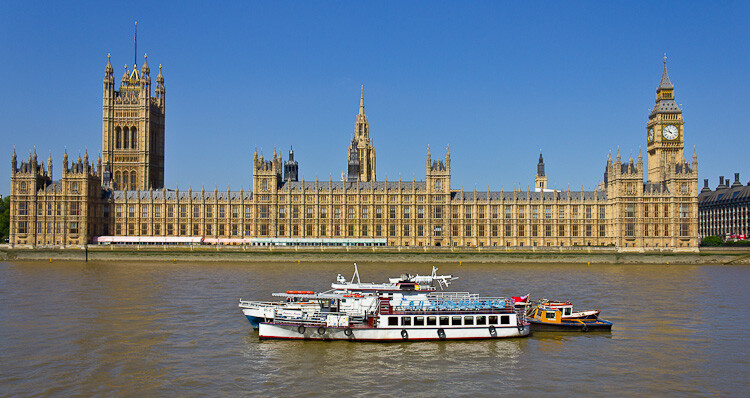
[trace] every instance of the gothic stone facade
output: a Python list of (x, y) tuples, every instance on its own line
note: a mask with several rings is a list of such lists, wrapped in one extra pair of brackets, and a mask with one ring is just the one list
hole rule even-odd
[(35, 153), (19, 166), (14, 150), (11, 173), (11, 243), (15, 245), (80, 245), (90, 243), (95, 236), (201, 237), (230, 242), (256, 237), (301, 238), (382, 238), (391, 246), (555, 246), (614, 246), (622, 250), (672, 249), (677, 250), (698, 250), (697, 163), (696, 153), (689, 164), (684, 158), (684, 127), (681, 109), (676, 105), (665, 62), (662, 79), (657, 90), (656, 104), (645, 127), (648, 152), (648, 180), (644, 180), (646, 170), (642, 156), (623, 162), (619, 154), (607, 157), (603, 180), (593, 191), (549, 190), (541, 154), (533, 190), (467, 191), (451, 189), (451, 156), (447, 149), (443, 160), (436, 159), (427, 151), (424, 181), (377, 181), (375, 177), (375, 153), (364, 108), (363, 92), (347, 157), (348, 176), (338, 181), (298, 181), (298, 164), (291, 151), (288, 162), (274, 152), (269, 160), (256, 151), (253, 157), (253, 179), (251, 191), (164, 190), (163, 185), (164, 118), (164, 82), (160, 67), (155, 95), (151, 97), (147, 63), (140, 72), (125, 73), (119, 91), (115, 91), (110, 63), (105, 67), (103, 123), (103, 159), (92, 165), (86, 156), (69, 166), (66, 153), (61, 181), (53, 181), (51, 158), (46, 169), (37, 161)]

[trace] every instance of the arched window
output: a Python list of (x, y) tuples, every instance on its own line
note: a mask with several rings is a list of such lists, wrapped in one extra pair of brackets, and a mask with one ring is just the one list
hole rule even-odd
[(122, 184), (121, 189), (126, 190), (129, 188), (129, 174), (126, 170), (122, 175)]
[(137, 129), (134, 127), (132, 127), (131, 130), (131, 143), (132, 149), (137, 149), (138, 138), (137, 135)]
[(129, 147), (129, 136), (128, 129), (129, 128), (125, 127), (123, 129), (123, 147), (124, 149), (128, 149)]
[(131, 176), (130, 180), (131, 184), (131, 190), (136, 190), (137, 184), (137, 180), (136, 173), (134, 170), (132, 173), (131, 171)]
[(115, 130), (115, 143), (116, 149), (120, 149), (121, 147), (121, 129), (118, 125)]
[(121, 175), (121, 174), (118, 170), (115, 174), (114, 178), (117, 189), (120, 189)]

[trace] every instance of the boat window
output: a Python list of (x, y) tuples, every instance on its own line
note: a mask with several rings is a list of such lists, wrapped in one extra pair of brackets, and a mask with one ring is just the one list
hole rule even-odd
[(572, 308), (566, 308), (565, 311), (565, 315), (571, 315), (572, 311)]
[(473, 325), (474, 323), (474, 317), (472, 316), (465, 316), (464, 319), (464, 324), (467, 325)]
[(439, 322), (441, 326), (445, 326), (450, 324), (448, 316), (440, 316), (439, 321)]
[(548, 319), (555, 319), (556, 317), (556, 313), (554, 312), (546, 311), (545, 316)]
[(487, 320), (485, 316), (477, 316), (476, 319), (476, 324), (479, 325), (486, 325), (486, 322)]
[(398, 317), (393, 316), (389, 316), (391, 317), (388, 317), (388, 325), (391, 326), (398, 326)]
[(502, 315), (501, 318), (501, 323), (502, 325), (506, 325), (510, 324), (510, 316), (508, 315)]
[(462, 320), (461, 316), (453, 316), (452, 319), (452, 325), (460, 325), (462, 324)]
[(411, 324), (411, 317), (407, 316), (401, 318), (401, 325), (404, 326), (410, 326)]
[(414, 317), (414, 326), (424, 326), (425, 322), (424, 324), (425, 321), (423, 316), (418, 316)]
[(489, 316), (489, 324), (494, 325), (498, 324), (498, 316), (494, 315), (490, 315), (492, 316)]
[(435, 316), (429, 316), (428, 315), (426, 324), (429, 326), (433, 326), (437, 324), (437, 320)]

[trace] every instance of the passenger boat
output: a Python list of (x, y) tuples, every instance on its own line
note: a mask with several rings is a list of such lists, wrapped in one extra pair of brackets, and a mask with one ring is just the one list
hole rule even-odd
[(527, 314), (527, 318), (531, 325), (531, 332), (554, 331), (610, 331), (613, 323), (605, 320), (598, 319), (599, 311), (587, 311), (576, 313), (572, 311), (572, 305), (568, 302), (555, 302), (547, 303), (539, 302), (529, 308)]
[[(438, 288), (443, 289), (449, 286), (451, 282), (458, 278), (451, 275), (437, 275), (437, 267), (433, 266), (431, 275), (411, 275), (405, 274), (398, 278), (390, 278), (388, 283), (361, 283), (356, 262), (354, 268), (354, 273), (350, 281), (347, 281), (343, 275), (338, 274), (336, 279), (331, 285), (331, 290), (322, 293), (342, 296), (347, 294), (370, 295), (390, 297), (399, 292), (436, 292)], [(305, 313), (321, 309), (319, 297), (312, 291), (287, 291), (286, 294), (281, 294), (285, 301), (257, 301), (240, 299), (239, 306), (253, 328), (258, 329), (260, 322), (272, 320), (277, 309), (283, 309), (289, 311), (301, 311)], [(358, 315), (362, 308), (357, 308), (354, 315)], [(468, 295), (468, 293), (456, 293), (460, 295)]]
[[(391, 297), (376, 295), (365, 295), (319, 294), (313, 300), (320, 300), (320, 310), (312, 312), (293, 311), (277, 308), (272, 320), (260, 323), (259, 339), (284, 339), (374, 341), (381, 342), (478, 339), (486, 339), (529, 336), (530, 326), (523, 311), (517, 311), (510, 299), (481, 297), (477, 295), (440, 294), (430, 293), (407, 294), (394, 292)], [(359, 312), (351, 310), (358, 307)]]

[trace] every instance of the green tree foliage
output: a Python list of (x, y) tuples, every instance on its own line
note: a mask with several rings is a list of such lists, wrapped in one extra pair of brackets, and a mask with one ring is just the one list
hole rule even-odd
[(5, 243), (9, 236), (10, 210), (10, 196), (5, 196), (0, 202), (0, 243)]
[(701, 246), (721, 246), (723, 245), (723, 241), (721, 237), (717, 236), (706, 236), (701, 243)]

